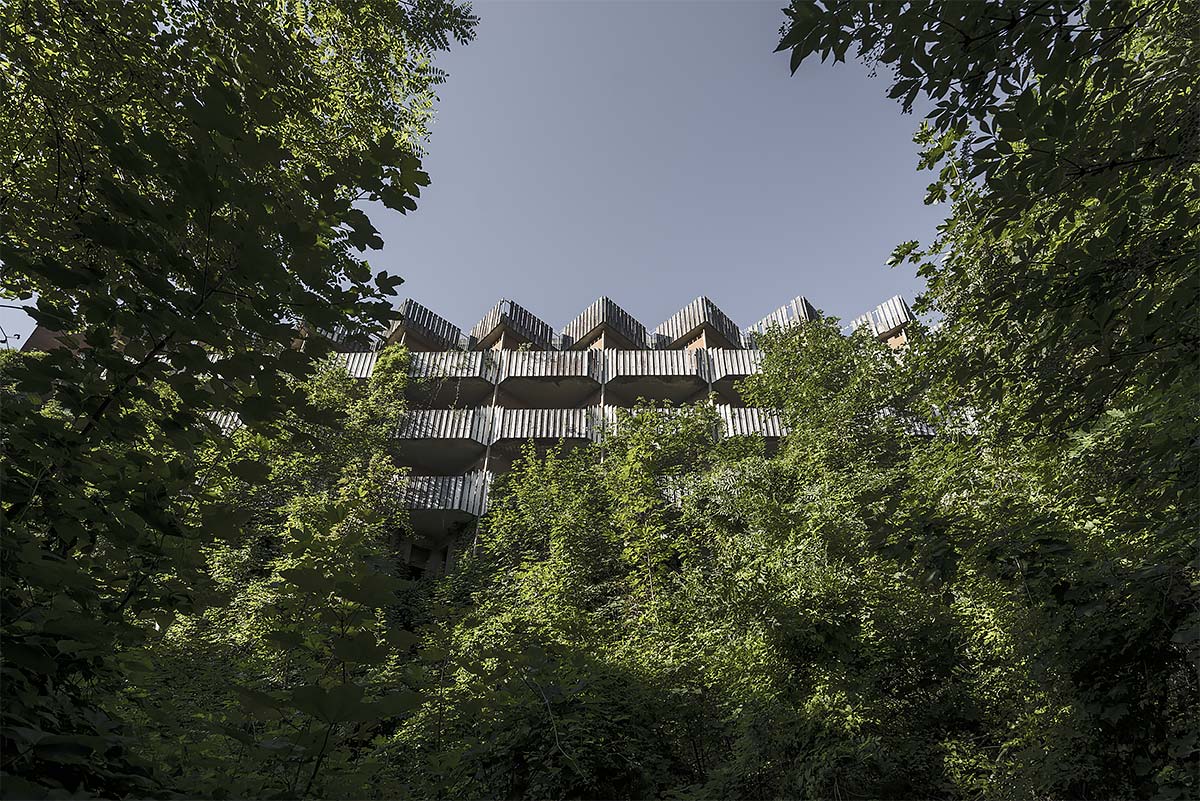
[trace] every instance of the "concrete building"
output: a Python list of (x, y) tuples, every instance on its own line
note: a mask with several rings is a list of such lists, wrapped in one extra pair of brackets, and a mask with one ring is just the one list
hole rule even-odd
[[(760, 435), (772, 448), (786, 432), (773, 411), (748, 406), (738, 390), (739, 381), (759, 370), (762, 354), (755, 346), (757, 337), (773, 325), (785, 327), (817, 318), (817, 311), (803, 296), (794, 299), (742, 330), (707, 297), (697, 298), (651, 331), (607, 297), (603, 296), (558, 331), (512, 300), (501, 300), (468, 333), (411, 299), (401, 304), (388, 335), (373, 346), (324, 332), (337, 346), (351, 376), (369, 378), (382, 345), (399, 342), (411, 352), (408, 411), (398, 425), (394, 453), (398, 465), (408, 468), (402, 495), (410, 511), (410, 531), (400, 542), (404, 557), (416, 573), (441, 572), (453, 565), (455, 543), (487, 509), (489, 488), (495, 475), (508, 470), (528, 442), (543, 451), (556, 445), (594, 442), (620, 409), (640, 401), (681, 404), (712, 398), (726, 436)], [(905, 327), (914, 318), (904, 300), (898, 295), (851, 322), (898, 349), (905, 343)], [(59, 346), (55, 332), (37, 331), (24, 348)], [(236, 425), (236, 417), (224, 414), (218, 422), (226, 429)]]
[[(607, 297), (599, 299), (558, 331), (512, 300), (501, 300), (468, 333), (411, 299), (403, 303), (385, 341), (404, 344), (411, 353), (408, 413), (398, 429), (395, 453), (398, 463), (410, 469), (404, 496), (411, 511), (412, 540), (404, 545), (409, 562), (418, 570), (440, 572), (452, 565), (455, 537), (486, 511), (492, 477), (508, 469), (528, 442), (543, 450), (558, 444), (594, 442), (618, 409), (642, 400), (678, 404), (713, 399), (726, 436), (761, 435), (771, 448), (785, 432), (773, 411), (746, 406), (737, 383), (760, 368), (761, 352), (755, 347), (756, 337), (773, 325), (787, 326), (817, 318), (817, 312), (804, 297), (796, 298), (743, 330), (706, 297), (697, 298), (651, 331)], [(913, 318), (905, 301), (897, 295), (851, 323), (897, 348), (904, 343), (904, 328)], [(351, 375), (370, 376), (376, 352), (343, 353)]]

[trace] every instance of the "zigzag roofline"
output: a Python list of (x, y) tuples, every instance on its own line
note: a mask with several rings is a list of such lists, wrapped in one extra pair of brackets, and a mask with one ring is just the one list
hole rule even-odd
[[(403, 342), (415, 350), (475, 350), (500, 349), (566, 350), (597, 347), (636, 350), (682, 349), (692, 347), (713, 347), (733, 349), (753, 349), (758, 336), (774, 325), (785, 327), (817, 319), (821, 314), (803, 295), (794, 298), (743, 330), (706, 295), (696, 298), (652, 330), (605, 295), (600, 297), (556, 333), (551, 325), (511, 299), (501, 299), (466, 335), (459, 327), (412, 299), (405, 300), (397, 311), (396, 320), (384, 341)], [(894, 337), (914, 318), (903, 297), (897, 295), (852, 320), (851, 327), (864, 327), (885, 341)]]

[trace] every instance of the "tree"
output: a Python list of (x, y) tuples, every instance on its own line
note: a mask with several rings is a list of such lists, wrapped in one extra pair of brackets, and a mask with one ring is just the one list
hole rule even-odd
[(1197, 116), (1196, 10), (1184, 2), (1109, 3), (1053, 0), (1040, 3), (944, 4), (792, 3), (779, 49), (790, 51), (793, 71), (812, 55), (843, 60), (853, 47), (863, 61), (895, 71), (890, 93), (909, 111), (922, 93), (932, 105), (917, 139), (923, 146), (920, 168), (939, 171), (926, 202), (953, 201), (938, 240), (922, 251), (914, 241), (897, 248), (892, 260), (917, 263), (929, 286), (921, 307), (944, 318), (927, 371), (945, 413), (968, 408), (982, 431), (1008, 442), (1037, 441), (1057, 449), (1103, 439), (1122, 458), (1118, 482), (1182, 545), (1200, 523), (1191, 490), (1200, 478), (1189, 444), (1200, 434), (1195, 417), (1200, 276), (1194, 266), (1200, 253), (1200, 121)]
[(921, 93), (932, 105), (916, 140), (923, 145), (920, 168), (939, 170), (926, 202), (952, 201), (951, 214), (929, 248), (910, 241), (896, 249), (892, 260), (916, 262), (929, 287), (919, 308), (942, 315), (943, 325), (908, 355), (918, 393), (953, 438), (925, 468), (944, 475), (940, 505), (975, 516), (994, 503), (1022, 506), (1005, 485), (1013, 480), (1037, 502), (994, 540), (994, 570), (1007, 558), (1028, 583), (1029, 605), (1060, 625), (1061, 672), (1085, 713), (1069, 731), (1093, 730), (1096, 765), (1065, 792), (1104, 786), (1110, 794), (1195, 793), (1196, 739), (1179, 714), (1200, 692), (1189, 662), (1200, 656), (1195, 532), (1200, 525), (1198, 424), (1200, 273), (1194, 268), (1200, 251), (1200, 125), (1197, 118), (1196, 9), (1171, 2), (1052, 2), (942, 5), (793, 2), (779, 48), (790, 52), (794, 70), (812, 54), (843, 60), (852, 47), (865, 62), (894, 68), (891, 94), (909, 111)]
[(266, 477), (247, 462), (205, 465), (200, 458), (214, 434), (207, 413), (233, 410), (252, 430), (262, 427), (290, 406), (309, 410), (298, 384), (329, 346), (315, 335), (293, 348), (298, 320), (311, 330), (369, 332), (384, 324), (398, 278), (372, 270), (357, 254), (382, 243), (356, 201), (370, 198), (407, 212), (427, 180), (417, 156), (438, 74), (429, 62), (434, 52), (470, 37), (474, 20), (466, 5), (438, 0), (415, 3), (312, 1), (273, 6), (251, 3), (111, 3), (102, 1), (9, 3), (0, 7), (0, 78), (6, 103), (0, 119), (0, 254), (5, 298), (38, 299), (30, 311), (39, 323), (64, 333), (71, 347), (34, 357), (8, 357), (4, 364), (3, 589), (5, 789), (18, 795), (36, 794), (39, 786), (100, 795), (159, 792), (149, 769), (129, 762), (130, 747), (105, 703), (121, 685), (120, 654), (152, 632), (154, 620), (194, 611), (204, 544), (234, 532), (240, 516), (220, 513), (221, 499), (210, 491), (231, 468), (253, 481)]
[[(398, 535), (405, 527), (402, 472), (391, 463), (390, 445), (402, 412), (407, 356), (393, 347), (381, 352), (367, 385), (346, 375), (344, 362), (326, 361), (300, 388), (325, 420), (311, 424), (293, 413), (283, 415), (268, 434), (239, 428), (228, 443), (213, 444), (206, 458), (234, 465), (233, 473), (216, 478), (210, 490), (247, 519), (243, 534), (207, 546), (203, 555), (210, 584), (199, 609), (164, 622), (160, 635), (124, 657), (134, 670), (124, 692), (137, 743), (150, 763), (174, 766), (175, 783), (202, 797), (394, 796), (397, 789), (381, 786), (372, 740), (416, 699), (395, 677), (413, 644), (412, 617), (421, 614), (420, 591), (408, 580), (397, 556)], [(259, 472), (269, 474), (265, 484), (247, 480)]]
[(383, 747), (402, 779), (421, 795), (611, 797), (1109, 797), (1194, 795), (1195, 741), (1189, 713), (1200, 698), (1185, 648), (1169, 636), (1187, 621), (1187, 592), (1154, 580), (1178, 569), (1177, 556), (1121, 497), (1096, 501), (1112, 476), (1080, 473), (1091, 454), (1005, 446), (952, 420), (933, 437), (922, 421), (940, 419), (918, 355), (929, 335), (914, 330), (914, 349), (902, 359), (864, 333), (843, 337), (835, 320), (820, 320), (765, 336), (763, 370), (742, 388), (753, 403), (779, 409), (790, 431), (774, 456), (753, 438), (715, 441), (710, 408), (639, 409), (599, 446), (523, 459), (497, 489), (476, 550), (440, 589), (439, 648), (424, 674), (422, 703)]

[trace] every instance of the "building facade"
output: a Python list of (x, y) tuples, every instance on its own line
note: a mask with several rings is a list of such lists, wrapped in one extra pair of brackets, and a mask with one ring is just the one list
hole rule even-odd
[[(538, 449), (595, 441), (620, 409), (642, 401), (678, 405), (712, 398), (726, 436), (761, 435), (771, 448), (786, 432), (773, 411), (748, 406), (737, 388), (740, 381), (759, 370), (762, 354), (755, 346), (756, 337), (773, 325), (787, 326), (817, 318), (816, 309), (799, 296), (749, 327), (741, 329), (707, 297), (697, 298), (651, 331), (607, 297), (598, 300), (558, 331), (512, 300), (501, 300), (468, 333), (411, 299), (403, 303), (384, 343), (402, 343), (410, 352), (409, 410), (398, 428), (395, 453), (398, 464), (408, 468), (403, 500), (410, 510), (411, 534), (402, 545), (406, 560), (419, 572), (440, 572), (453, 566), (455, 539), (487, 510), (489, 488), (495, 475), (509, 469), (525, 445), (532, 442)], [(851, 322), (896, 348), (902, 346), (912, 313), (898, 295)], [(378, 351), (343, 352), (351, 376), (369, 377)]]
[[(407, 470), (400, 491), (410, 514), (410, 528), (399, 540), (402, 555), (415, 573), (440, 573), (452, 567), (456, 542), (487, 509), (492, 478), (509, 469), (528, 443), (543, 451), (562, 443), (569, 445), (596, 442), (619, 410), (643, 402), (677, 405), (712, 399), (725, 436), (759, 435), (773, 448), (786, 431), (774, 411), (748, 406), (738, 389), (741, 380), (758, 371), (763, 353), (755, 347), (757, 337), (773, 325), (784, 327), (815, 319), (819, 314), (804, 297), (797, 297), (743, 330), (706, 297), (699, 297), (651, 330), (607, 297), (600, 298), (558, 331), (512, 300), (501, 300), (468, 332), (411, 299), (401, 304), (388, 335), (374, 345), (319, 331), (336, 345), (351, 377), (369, 378), (383, 345), (399, 343), (410, 351), (407, 411), (397, 427), (393, 458)], [(864, 328), (894, 348), (903, 347), (912, 313), (902, 297), (896, 295), (853, 321), (850, 328)], [(36, 330), (23, 350), (61, 348), (57, 332)], [(213, 417), (225, 431), (238, 424), (234, 414)]]

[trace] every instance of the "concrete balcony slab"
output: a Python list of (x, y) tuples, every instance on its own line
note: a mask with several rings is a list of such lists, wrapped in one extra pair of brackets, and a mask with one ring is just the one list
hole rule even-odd
[(405, 394), (413, 408), (470, 408), (489, 403), (493, 392), (497, 376), (497, 358), (493, 352), (468, 352), (411, 353), (410, 382)]
[(407, 412), (398, 429), (395, 447), (395, 455), (399, 463), (410, 466), (415, 474), (443, 475), (464, 473), (479, 463), (485, 453), (490, 436), (491, 420), (490, 410), (468, 409), (426, 409)]
[(499, 372), (499, 392), (497, 397), (499, 405), (512, 408), (549, 409), (553, 408), (566, 409), (575, 408), (593, 400), (598, 395), (603, 375), (602, 353), (595, 351), (509, 351), (501, 354)]
[(605, 403), (611, 405), (630, 406), (640, 399), (655, 402), (685, 403), (703, 399), (709, 388), (707, 377), (707, 361), (702, 352), (694, 350), (662, 351), (603, 351), (605, 359)]

